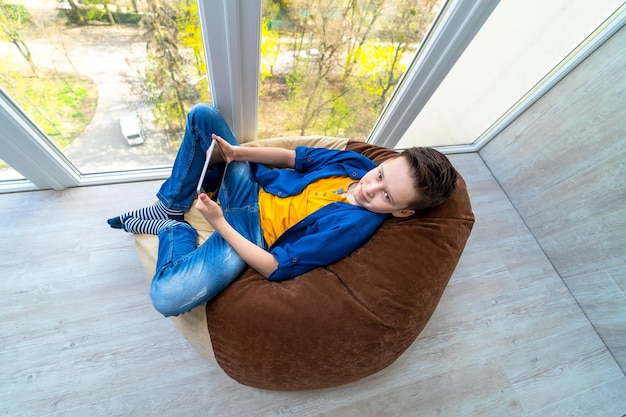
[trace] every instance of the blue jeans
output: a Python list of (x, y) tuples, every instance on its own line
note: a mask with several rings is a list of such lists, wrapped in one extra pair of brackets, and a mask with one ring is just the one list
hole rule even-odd
[[(180, 315), (209, 300), (222, 291), (244, 271), (246, 264), (228, 243), (216, 231), (198, 248), (196, 230), (184, 222), (166, 228), (159, 233), (159, 243), (156, 272), (151, 284), (150, 295), (154, 307), (165, 316)], [(198, 104), (189, 112), (185, 133), (170, 176), (161, 187), (156, 197), (167, 206), (181, 210), (188, 210), (193, 201), (207, 150), (212, 140), (210, 134), (215, 133), (234, 145), (239, 144), (225, 121), (215, 108), (204, 104)], [(235, 161), (226, 166), (223, 181), (219, 184), (221, 173), (219, 168), (212, 169), (205, 184), (219, 185), (218, 197), (226, 220), (242, 235), (259, 246), (265, 248), (265, 243), (260, 225), (258, 199), (259, 186), (252, 178), (248, 162)]]

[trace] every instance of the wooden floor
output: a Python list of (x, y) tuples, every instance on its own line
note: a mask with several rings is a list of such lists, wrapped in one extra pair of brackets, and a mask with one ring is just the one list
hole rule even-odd
[(131, 235), (110, 229), (104, 220), (118, 212), (150, 203), (159, 184), (151, 182), (0, 195), (0, 214), (4, 224), (0, 232), (0, 416), (331, 416), (549, 416), (620, 417), (626, 415), (626, 377), (477, 154), (450, 156), (468, 182), (477, 221), (465, 252), (433, 318), (413, 346), (390, 367), (362, 381), (334, 389), (308, 392), (271, 392), (242, 386), (211, 366), (179, 335), (173, 324), (153, 310), (147, 294), (149, 282), (136, 255)]

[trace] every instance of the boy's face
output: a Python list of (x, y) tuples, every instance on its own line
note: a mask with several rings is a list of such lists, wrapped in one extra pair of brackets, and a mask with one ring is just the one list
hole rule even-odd
[(413, 179), (410, 174), (410, 167), (406, 159), (400, 156), (386, 161), (377, 167), (369, 171), (352, 189), (353, 204), (360, 206), (375, 213), (390, 214), (396, 217), (406, 217), (413, 214), (415, 210), (407, 209), (410, 203), (416, 200), (416, 191), (413, 186)]

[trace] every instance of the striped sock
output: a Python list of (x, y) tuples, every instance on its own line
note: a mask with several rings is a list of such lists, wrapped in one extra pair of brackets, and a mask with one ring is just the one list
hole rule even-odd
[(131, 218), (131, 217), (144, 220), (162, 220), (169, 219), (183, 221), (184, 219), (184, 211), (167, 208), (162, 202), (158, 201), (150, 206), (127, 212), (115, 218), (108, 219), (107, 222), (112, 228), (123, 229), (127, 219)]
[(158, 235), (160, 231), (164, 229), (165, 227), (172, 226), (179, 223), (178, 221), (170, 219), (165, 219), (147, 220), (134, 217), (128, 217), (124, 223), (124, 230), (131, 233), (136, 234), (147, 234)]
[(139, 219), (148, 220), (166, 219), (183, 220), (183, 211), (171, 209), (165, 206), (160, 200), (153, 204), (153, 205), (136, 210), (125, 213), (120, 216), (123, 219), (130, 217), (134, 217)]

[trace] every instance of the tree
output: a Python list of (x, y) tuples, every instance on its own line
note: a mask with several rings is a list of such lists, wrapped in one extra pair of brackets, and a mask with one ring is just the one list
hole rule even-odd
[(183, 48), (187, 48), (191, 50), (193, 57), (193, 62), (194, 73), (192, 76), (192, 81), (201, 102), (210, 102), (210, 95), (206, 65), (197, 7), (197, 2), (184, 0), (180, 2), (180, 10), (177, 18), (179, 34), (178, 37)]
[[(404, 72), (403, 56), (416, 49), (431, 18), (437, 0), (269, 0), (264, 2), (261, 51), (261, 120), (285, 125), (288, 131), (302, 135), (314, 133), (365, 138)], [(154, 111), (157, 122), (170, 131), (182, 130), (186, 108), (199, 98), (207, 102), (209, 93), (196, 2), (192, 0), (149, 0), (148, 24), (153, 35), (148, 44), (149, 60), (146, 70), (146, 91), (150, 101), (157, 103)], [(286, 70), (283, 65), (277, 75), (275, 66), (281, 50), (290, 49), (292, 61)], [(270, 101), (272, 106), (270, 117), (263, 116)], [(291, 30), (281, 34), (276, 28)], [(197, 80), (195, 93), (191, 81)]]
[(69, 9), (65, 11), (69, 22), (70, 23), (78, 25), (86, 25), (86, 20), (84, 16), (82, 11), (75, 1), (76, 0), (68, 0)]
[[(388, 10), (381, 16), (380, 23), (381, 30), (376, 38), (358, 45), (354, 53), (354, 76), (350, 77), (349, 82), (352, 86), (350, 93), (346, 95), (346, 103), (341, 103), (340, 107), (333, 109), (333, 126), (337, 126), (340, 120), (345, 125), (352, 125), (353, 133), (363, 138), (367, 136), (372, 125), (390, 98), (393, 91), (399, 82), (406, 69), (406, 65), (401, 61), (405, 54), (411, 53), (421, 41), (432, 18), (432, 8), (435, 2), (414, 2), (396, 1), (387, 3)], [(342, 117), (342, 111), (350, 112)], [(358, 106), (359, 112), (353, 111)]]
[(355, 61), (354, 52), (369, 36), (376, 21), (380, 15), (384, 1), (380, 0), (330, 0), (294, 0), (291, 4), (291, 16), (297, 23), (293, 34), (294, 48), (292, 72), (288, 78), (291, 88), (290, 109), (299, 113), (297, 126), (300, 135), (305, 135), (308, 128), (317, 123), (326, 131), (329, 127), (327, 121), (332, 120), (333, 105), (341, 102), (343, 98), (352, 88), (348, 81), (354, 70)]
[(397, 84), (405, 69), (401, 63), (401, 59), (411, 46), (420, 43), (432, 19), (433, 10), (436, 5), (436, 1), (422, 1), (410, 2), (396, 1), (393, 6), (395, 11), (382, 25), (387, 29), (380, 35), (390, 47), (387, 57), (384, 61), (384, 70), (375, 82), (380, 88), (379, 101), (378, 105), (381, 109), (387, 101), (392, 90)]
[(284, 108), (289, 115), (286, 119), (294, 133), (304, 135), (311, 131), (321, 134), (365, 138), (400, 79), (405, 69), (402, 58), (416, 49), (432, 19), (432, 15), (438, 2), (434, 0), (292, 0), (272, 3), (281, 5), (280, 17), (289, 21), (293, 29), (290, 34), (291, 39), (292, 63), (286, 78), (289, 92)]
[(0, 38), (5, 39), (16, 46), (19, 52), (27, 62), (35, 76), (39, 77), (37, 69), (33, 61), (31, 52), (24, 40), (24, 33), (28, 30), (32, 23), (32, 19), (30, 14), (24, 6), (20, 5), (9, 5), (0, 0)]
[(109, 7), (109, 0), (102, 0), (102, 5), (107, 15), (107, 19), (108, 19), (110, 25), (115, 25), (116, 23), (112, 13)]
[(272, 78), (274, 74), (274, 70), (280, 51), (280, 40), (277, 32), (269, 30), (270, 22), (264, 18), (262, 22), (261, 39), (260, 53), (261, 57), (261, 66), (260, 71), (261, 81), (267, 78)]
[(146, 69), (146, 80), (147, 94), (151, 100), (156, 103), (154, 111), (157, 123), (164, 127), (170, 132), (180, 132), (184, 128), (186, 112), (185, 98), (190, 96), (191, 86), (184, 74), (185, 61), (178, 47), (178, 37), (177, 10), (172, 4), (166, 1), (149, 0), (148, 5), (149, 10), (147, 22), (151, 29), (152, 37), (148, 42), (148, 65)]

